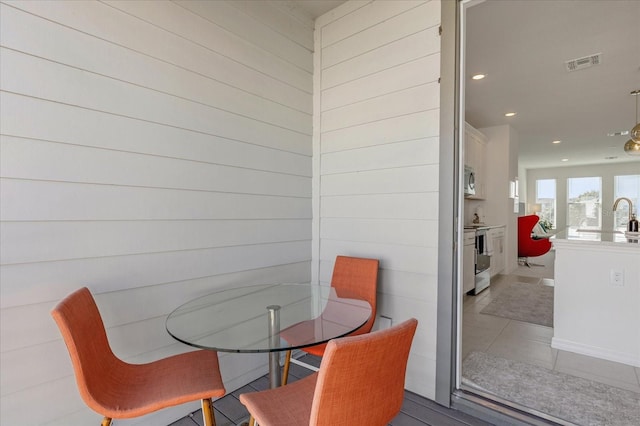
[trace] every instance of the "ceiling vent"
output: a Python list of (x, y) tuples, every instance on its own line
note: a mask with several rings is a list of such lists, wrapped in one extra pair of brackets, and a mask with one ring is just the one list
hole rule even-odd
[(601, 64), (602, 58), (602, 53), (595, 54), (567, 61), (565, 63), (566, 68), (568, 72), (570, 72), (592, 67), (592, 66)]

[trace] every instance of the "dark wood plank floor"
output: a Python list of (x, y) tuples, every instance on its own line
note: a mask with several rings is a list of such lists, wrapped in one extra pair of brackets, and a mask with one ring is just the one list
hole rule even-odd
[[(461, 412), (443, 407), (432, 401), (406, 390), (403, 406), (400, 412), (389, 425), (394, 426), (489, 426), (490, 424)], [(268, 378), (264, 376), (214, 402), (214, 406), (217, 426), (230, 426), (239, 424), (248, 417), (248, 413), (239, 400), (239, 395), (243, 393), (264, 390), (269, 387)], [(173, 426), (188, 426), (203, 425), (201, 409), (169, 425)], [(312, 373), (308, 369), (291, 363), (290, 376), (290, 382)], [(299, 360), (314, 365), (319, 365), (319, 358), (310, 355), (306, 355)]]

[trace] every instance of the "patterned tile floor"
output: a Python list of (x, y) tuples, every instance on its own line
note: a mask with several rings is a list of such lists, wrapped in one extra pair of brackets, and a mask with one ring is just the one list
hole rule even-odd
[[(391, 421), (390, 426), (421, 426), (425, 425), (438, 426), (444, 425), (451, 426), (490, 426), (488, 423), (458, 411), (445, 408), (432, 401), (407, 391), (405, 395), (403, 406), (400, 413)], [(248, 417), (248, 413), (238, 398), (241, 393), (263, 390), (268, 388), (268, 378), (264, 376), (214, 402), (216, 422), (217, 426), (228, 426), (242, 424)], [(201, 409), (169, 425), (172, 426), (203, 426)], [(290, 382), (312, 373), (311, 371), (292, 363), (290, 371)], [(319, 365), (319, 358), (310, 355), (306, 355), (299, 360), (314, 365)]]

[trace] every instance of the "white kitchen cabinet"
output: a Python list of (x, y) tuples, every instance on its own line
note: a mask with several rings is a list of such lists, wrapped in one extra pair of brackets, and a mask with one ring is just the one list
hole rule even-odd
[(474, 289), (475, 285), (475, 231), (464, 231), (463, 248), (463, 292), (466, 293), (469, 291)]
[(492, 250), (490, 272), (492, 277), (504, 271), (505, 267), (505, 226), (501, 226), (499, 227), (493, 227), (487, 230), (487, 234), (488, 238), (491, 242), (491, 248)]
[(487, 137), (467, 123), (465, 123), (464, 150), (464, 164), (472, 168), (475, 174), (475, 187), (476, 191), (475, 195), (467, 196), (470, 199), (482, 199), (486, 198), (486, 153)]

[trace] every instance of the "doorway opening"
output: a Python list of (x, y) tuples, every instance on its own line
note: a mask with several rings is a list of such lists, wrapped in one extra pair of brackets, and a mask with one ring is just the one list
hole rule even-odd
[[(505, 166), (497, 156), (486, 155), (484, 165), (476, 165), (476, 173), (481, 170), (488, 174), (476, 179), (476, 194), (479, 190), (477, 182), (483, 178), (488, 187), (482, 196), (466, 197), (461, 219), (465, 225), (472, 225), (476, 215), (480, 222), (490, 226), (505, 225), (505, 265), (501, 272), (491, 275), (490, 285), (474, 295), (464, 291), (461, 278), (457, 301), (458, 323), (458, 346), (455, 396), (484, 406), (491, 410), (503, 408), (560, 424), (617, 424), (614, 418), (626, 409), (620, 406), (607, 413), (600, 403), (608, 394), (633, 400), (640, 394), (640, 368), (555, 349), (550, 345), (553, 334), (553, 305), (555, 250), (535, 258), (534, 266), (517, 264), (517, 246), (506, 244), (516, 241), (517, 217), (534, 213), (551, 224), (555, 221), (569, 224), (567, 218), (556, 218), (556, 193), (554, 188), (553, 196), (535, 193), (534, 182), (526, 182), (531, 170), (542, 165), (516, 158), (516, 171), (505, 174), (503, 198), (492, 198), (489, 173)], [(500, 131), (515, 140), (529, 132), (526, 128), (519, 128), (517, 120), (507, 121), (503, 114), (499, 117), (486, 117), (472, 109), (480, 104), (484, 112), (492, 110), (486, 100), (492, 96), (479, 89), (484, 80), (471, 80), (472, 75), (484, 73), (486, 82), (509, 69), (512, 59), (506, 44), (529, 37), (539, 44), (539, 50), (528, 49), (529, 57), (539, 57), (550, 50), (545, 45), (553, 41), (550, 32), (541, 31), (542, 19), (532, 19), (535, 13), (553, 15), (553, 22), (565, 22), (564, 28), (576, 28), (571, 19), (561, 17), (559, 13), (568, 13), (575, 7), (586, 6), (574, 17), (581, 16), (588, 10), (597, 13), (597, 2), (559, 2), (554, 6), (547, 2), (508, 2), (489, 0), (461, 2), (460, 10), (460, 117), (459, 128), (463, 129), (467, 124), (487, 138), (486, 146), (490, 146)], [(528, 103), (528, 95), (543, 89), (532, 85), (537, 80), (520, 73), (519, 85), (501, 88), (519, 95), (512, 105), (504, 105), (504, 113), (517, 107), (519, 115), (539, 113), (541, 109)], [(482, 56), (494, 58), (489, 69), (473, 69)], [(519, 181), (520, 191), (513, 198), (508, 196), (509, 179)], [(620, 9), (634, 7), (631, 2), (620, 2)], [(464, 266), (466, 258), (460, 249), (458, 262)], [(496, 52), (504, 52), (504, 57), (495, 61)], [(608, 20), (618, 15), (609, 9)], [(494, 32), (503, 38), (484, 37)], [(526, 152), (529, 147), (520, 145), (520, 153)], [(464, 153), (460, 168), (467, 166)], [(535, 212), (536, 203), (544, 210)], [(472, 91), (466, 89), (472, 84), (477, 84)], [(508, 149), (518, 149), (517, 145), (508, 145)], [(496, 92), (493, 100), (503, 98)], [(607, 420), (597, 423), (599, 416)], [(527, 16), (532, 25), (522, 19)], [(514, 214), (514, 203), (519, 206)], [(565, 194), (563, 186), (558, 193)], [(549, 7), (559, 8), (552, 12)]]

